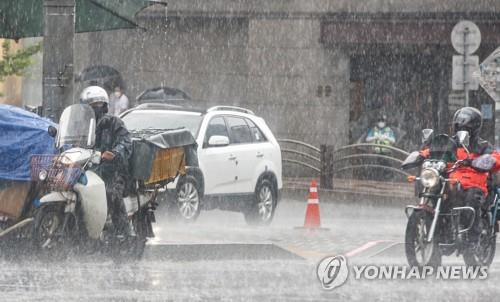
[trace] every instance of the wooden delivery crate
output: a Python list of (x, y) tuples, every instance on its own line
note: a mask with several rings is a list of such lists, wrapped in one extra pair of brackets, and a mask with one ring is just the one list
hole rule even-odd
[(31, 184), (30, 182), (10, 181), (2, 181), (0, 185), (0, 215), (8, 217), (12, 219), (18, 219), (21, 215), (26, 202), (30, 190)]
[(151, 173), (149, 179), (144, 183), (148, 184), (155, 183), (175, 178), (178, 173), (185, 174), (185, 156), (183, 147), (175, 147), (177, 148), (161, 149), (157, 149), (153, 163)]

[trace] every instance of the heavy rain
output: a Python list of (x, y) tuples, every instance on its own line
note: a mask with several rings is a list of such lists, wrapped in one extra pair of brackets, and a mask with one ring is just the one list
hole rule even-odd
[(291, 0), (1, 0), (0, 13), (0, 301), (492, 301), (499, 295), (500, 265), (496, 253), (500, 197), (500, 121), (496, 105), (500, 100), (500, 2), (493, 0), (369, 0), (363, 1)]

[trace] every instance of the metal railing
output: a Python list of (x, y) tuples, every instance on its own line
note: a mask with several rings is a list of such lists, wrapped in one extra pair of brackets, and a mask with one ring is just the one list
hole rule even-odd
[[(354, 171), (364, 171), (383, 170), (388, 171), (396, 175), (400, 175), (405, 177), (410, 175), (399, 168), (403, 161), (410, 154), (406, 151), (392, 146), (382, 146), (377, 144), (363, 143), (348, 145), (336, 149), (332, 146), (322, 145), (318, 148), (310, 144), (300, 141), (292, 139), (277, 139), (282, 146), (282, 162), (292, 164), (301, 167), (305, 167), (320, 175), (322, 188), (333, 188), (333, 177), (345, 177), (345, 172), (349, 170)], [(374, 148), (376, 148), (380, 151), (377, 153)]]
[[(370, 173), (374, 178), (381, 177), (392, 181), (398, 176), (406, 178), (409, 174), (399, 168), (409, 154), (408, 152), (397, 147), (366, 143), (359, 143), (345, 146), (335, 149), (325, 148), (326, 153), (323, 157), (325, 158), (321, 175), (325, 187), (330, 189), (333, 185), (333, 181), (334, 177), (345, 177), (346, 171), (353, 171), (351, 177), (356, 178), (361, 177), (370, 179)], [(363, 173), (356, 175), (360, 171)], [(384, 176), (375, 176), (377, 175), (386, 175)]]
[(354, 144), (341, 147), (336, 150), (338, 152), (345, 150), (347, 150), (357, 148), (365, 148), (363, 147), (375, 148), (388, 149), (386, 150), (394, 151), (399, 154), (405, 157), (406, 157), (410, 154), (407, 151), (400, 149), (396, 147), (383, 145), (367, 143), (357, 143), (359, 144)]
[[(295, 165), (308, 168), (318, 173), (321, 173), (321, 150), (313, 145), (301, 141), (290, 139), (278, 139), (278, 143), (286, 145), (290, 147), (281, 147), (282, 155), (282, 161), (288, 163), (295, 164)], [(304, 151), (297, 150), (300, 148), (304, 149)]]

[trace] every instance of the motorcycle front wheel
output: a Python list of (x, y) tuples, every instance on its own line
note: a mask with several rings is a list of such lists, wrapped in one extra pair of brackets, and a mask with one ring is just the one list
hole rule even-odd
[(405, 251), (408, 262), (410, 266), (422, 267), (427, 266), (437, 267), (437, 266), (441, 265), (441, 258), (442, 258), (437, 241), (435, 236), (432, 242), (427, 242), (428, 234), (429, 234), (433, 218), (433, 215), (423, 210), (415, 210), (410, 216), (407, 225), (405, 237)]

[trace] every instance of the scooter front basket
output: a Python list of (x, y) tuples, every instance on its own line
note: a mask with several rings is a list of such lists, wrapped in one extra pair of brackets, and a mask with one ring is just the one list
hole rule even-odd
[(44, 182), (48, 189), (58, 191), (65, 191), (71, 188), (77, 181), (81, 177), (83, 170), (79, 165), (73, 165), (63, 164), (61, 160), (63, 158), (59, 155), (45, 154), (43, 155), (33, 155), (31, 159), (31, 177), (33, 181)]

